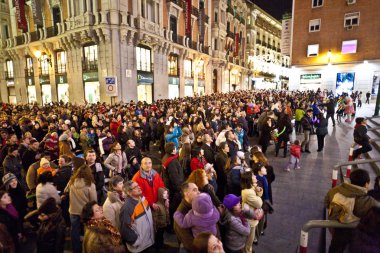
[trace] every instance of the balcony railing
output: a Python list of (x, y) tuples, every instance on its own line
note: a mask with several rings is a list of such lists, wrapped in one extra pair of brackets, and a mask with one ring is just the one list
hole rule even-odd
[(15, 37), (16, 45), (21, 45), (25, 43), (24, 38), (24, 36), (22, 35), (17, 36)]
[(191, 48), (195, 50), (199, 50), (197, 48), (197, 42), (193, 41), (191, 41)]
[(153, 72), (154, 70), (154, 64), (152, 63), (147, 63), (139, 62), (137, 65), (137, 69), (138, 71), (149, 72)]
[(14, 74), (13, 71), (5, 71), (5, 79), (13, 79), (14, 78)]
[(97, 61), (89, 61), (83, 60), (82, 63), (82, 70), (85, 71), (89, 71), (98, 70), (98, 65)]
[(55, 73), (59, 75), (60, 74), (65, 74), (66, 72), (66, 64), (62, 64), (58, 65), (55, 65)]
[(40, 40), (39, 39), (39, 32), (37, 31), (33, 31), (35, 32), (31, 32), (30, 35), (30, 41), (32, 42)]
[(33, 76), (33, 72), (34, 73), (32, 68), (28, 68), (30, 69), (26, 68), (25, 71), (25, 75), (26, 77), (30, 77)]
[(46, 38), (48, 38), (56, 36), (58, 33), (58, 29), (54, 26), (50, 27), (47, 27), (46, 30)]
[(175, 37), (173, 33), (173, 35), (172, 39), (173, 37), (173, 42), (174, 42), (178, 44), (183, 45), (183, 39), (184, 37), (180, 35), (176, 34)]

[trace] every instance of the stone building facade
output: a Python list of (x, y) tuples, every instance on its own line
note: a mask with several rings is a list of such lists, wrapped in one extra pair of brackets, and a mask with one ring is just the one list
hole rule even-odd
[(4, 66), (4, 71), (0, 71), (0, 101), (15, 103), (30, 103), (35, 102), (44, 104), (59, 101), (78, 103), (112, 102), (136, 100), (151, 102), (160, 99), (208, 94), (215, 92), (225, 92), (238, 89), (250, 89), (254, 77), (253, 64), (249, 65), (249, 58), (248, 44), (252, 47), (256, 40), (247, 38), (247, 22), (254, 17), (250, 3), (244, 0), (77, 0), (1, 0), (0, 66)]

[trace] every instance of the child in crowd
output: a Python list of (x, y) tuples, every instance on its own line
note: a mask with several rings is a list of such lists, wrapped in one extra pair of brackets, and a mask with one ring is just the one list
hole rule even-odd
[(229, 194), (224, 197), (223, 203), (227, 210), (226, 211), (222, 218), (221, 224), (224, 225), (225, 231), (225, 241), (224, 245), (227, 253), (241, 252), (244, 248), (249, 235), (250, 235), (250, 226), (246, 218), (244, 217), (241, 204), (241, 198), (233, 194)]
[(194, 237), (203, 232), (209, 232), (216, 236), (217, 234), (217, 227), (216, 225), (220, 217), (219, 212), (213, 204), (210, 196), (206, 193), (200, 193), (192, 202), (192, 209), (185, 215), (178, 211), (174, 212), (174, 219), (178, 225), (182, 228), (191, 228)]
[(130, 166), (127, 171), (128, 177), (130, 179), (132, 179), (135, 173), (139, 171), (140, 169), (140, 164), (139, 164), (137, 159), (136, 156), (132, 156), (131, 158), (130, 156), (129, 162), (129, 166)]
[(42, 158), (40, 162), (40, 168), (37, 169), (37, 176), (39, 176), (43, 173), (47, 171), (50, 171), (54, 177), (56, 173), (56, 170), (52, 168), (51, 169), (50, 163), (46, 158)]
[(293, 144), (291, 145), (290, 152), (291, 155), (290, 156), (289, 161), (286, 168), (285, 169), (286, 171), (290, 171), (291, 168), (298, 169), (300, 169), (300, 160), (301, 146), (299, 140), (295, 140)]
[(164, 244), (164, 234), (165, 230), (170, 223), (169, 210), (169, 193), (168, 189), (162, 187), (158, 189), (158, 200), (156, 203), (157, 207), (158, 205), (158, 210), (157, 210), (152, 213), (153, 215), (154, 229), (155, 227), (156, 234), (155, 239), (156, 237), (156, 245), (155, 243), (156, 250), (163, 248)]

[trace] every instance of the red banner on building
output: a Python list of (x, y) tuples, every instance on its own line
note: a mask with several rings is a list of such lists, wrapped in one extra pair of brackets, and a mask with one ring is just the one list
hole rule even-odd
[(23, 30), (25, 33), (27, 30), (27, 22), (25, 16), (25, 0), (15, 0), (16, 13), (17, 23), (18, 24), (18, 28)]
[(185, 32), (187, 37), (191, 38), (192, 32), (191, 20), (192, 6), (192, 0), (186, 0), (185, 5)]
[(234, 56), (238, 56), (239, 48), (239, 40), (240, 42), (239, 37), (239, 33), (235, 33), (235, 47)]

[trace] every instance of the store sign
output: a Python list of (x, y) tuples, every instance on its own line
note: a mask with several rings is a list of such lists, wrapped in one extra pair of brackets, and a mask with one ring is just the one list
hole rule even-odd
[(281, 41), (281, 54), (288, 55), (290, 55), (291, 41), (291, 30), (292, 18), (289, 16), (287, 16), (283, 18), (282, 22)]
[(41, 85), (46, 84), (50, 84), (50, 80), (49, 76), (40, 76), (40, 83)]
[(185, 86), (193, 86), (194, 84), (194, 80), (192, 79), (185, 79)]
[(203, 80), (198, 80), (198, 86), (201, 87), (205, 87), (205, 81)]
[(146, 73), (138, 72), (137, 77), (137, 82), (140, 83), (153, 83), (153, 74), (149, 73)]
[(315, 79), (319, 79), (321, 78), (321, 74), (303, 74), (302, 76), (301, 74), (301, 79), (308, 79), (306, 80)]
[(67, 83), (67, 75), (58, 75), (60, 76), (56, 76), (56, 84), (63, 84)]
[(117, 85), (117, 77), (109, 76), (111, 77), (105, 77), (106, 93), (107, 96), (118, 96)]
[(88, 73), (83, 73), (83, 81), (86, 82), (98, 81), (99, 80), (98, 76), (98, 72), (86, 72)]
[(179, 78), (175, 77), (169, 77), (169, 84), (172, 85), (179, 85)]

